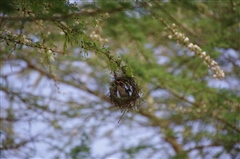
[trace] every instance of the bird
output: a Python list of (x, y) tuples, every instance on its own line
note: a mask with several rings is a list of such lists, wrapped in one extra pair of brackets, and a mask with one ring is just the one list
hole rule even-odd
[(117, 87), (118, 92), (121, 98), (129, 98), (130, 96), (130, 90), (126, 87), (126, 83), (125, 85), (122, 81), (116, 81)]

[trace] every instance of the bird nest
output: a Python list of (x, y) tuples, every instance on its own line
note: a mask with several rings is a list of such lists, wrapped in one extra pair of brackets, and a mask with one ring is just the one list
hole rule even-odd
[[(136, 107), (136, 104), (137, 101), (140, 97), (140, 90), (139, 85), (135, 82), (134, 78), (126, 76), (122, 76), (118, 77), (114, 77), (114, 79), (110, 84), (110, 89), (109, 87), (110, 93), (110, 95), (109, 95), (111, 103), (120, 108), (122, 111), (134, 109), (132, 108)], [(121, 93), (118, 88), (119, 84), (128, 92), (128, 95), (126, 96), (121, 96)]]

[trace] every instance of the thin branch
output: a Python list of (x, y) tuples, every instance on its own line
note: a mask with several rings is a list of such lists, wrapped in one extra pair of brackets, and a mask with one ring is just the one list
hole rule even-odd
[(215, 144), (211, 144), (209, 145), (204, 145), (196, 146), (192, 148), (187, 149), (187, 150), (185, 151), (190, 152), (194, 150), (205, 149), (203, 148), (213, 147), (220, 146)]
[(64, 80), (61, 78), (57, 77), (50, 73), (46, 72), (34, 65), (29, 61), (25, 61), (28, 63), (28, 67), (33, 69), (37, 71), (41, 74), (48, 77), (50, 79), (54, 79), (52, 80), (67, 84), (68, 85), (75, 87), (79, 89), (81, 89), (105, 101), (108, 101), (109, 103), (109, 99), (105, 96), (107, 95), (103, 95), (103, 94), (96, 91), (94, 91), (85, 86), (85, 84), (80, 81), (79, 82), (78, 84), (71, 82), (73, 81), (68, 81)]
[(38, 43), (34, 43), (31, 41), (27, 39), (22, 38), (21, 35), (20, 35), (16, 37), (12, 36), (11, 34), (5, 35), (1, 32), (0, 35), (0, 39), (4, 39), (5, 41), (10, 42), (17, 44), (23, 45), (35, 48), (42, 49), (46, 51), (50, 50), (51, 51), (55, 53), (56, 53), (64, 54), (65, 53), (54, 48), (50, 48), (46, 46), (44, 46)]
[(0, 16), (0, 18), (4, 18), (4, 20), (13, 21), (34, 21), (38, 20), (49, 21), (59, 21), (72, 18), (75, 17), (92, 16), (93, 16), (105, 13), (109, 13), (109, 14), (126, 10), (127, 9), (134, 9), (138, 7), (134, 7), (128, 8), (120, 7), (118, 8), (117, 8), (109, 10), (102, 10), (98, 9), (92, 10), (85, 10), (74, 13), (58, 16), (51, 16), (51, 17), (48, 15), (44, 16), (26, 17), (20, 16), (16, 17), (12, 17), (8, 16), (9, 17)]
[(184, 30), (189, 34), (194, 37), (197, 37), (203, 44), (204, 42), (204, 40), (191, 31), (183, 25), (182, 24), (181, 22), (180, 22), (166, 10), (165, 9), (165, 8), (161, 6), (163, 5), (161, 5), (156, 1), (155, 1), (157, 6), (161, 9), (162, 12), (166, 14), (169, 18), (171, 20)]
[(218, 116), (213, 114), (214, 117), (216, 117), (216, 119), (220, 121), (233, 129), (239, 132), (240, 134), (240, 128), (239, 128), (235, 125), (230, 123), (224, 119)]
[[(140, 108), (139, 113), (146, 117), (151, 121), (152, 121), (152, 126), (157, 126), (161, 129), (170, 129), (169, 127), (170, 121), (162, 119), (161, 119), (145, 109), (141, 109)], [(174, 150), (177, 154), (179, 153), (183, 153), (184, 151), (182, 145), (178, 143), (175, 137), (174, 136), (170, 136), (166, 135), (166, 134), (163, 130), (164, 135), (165, 133), (165, 138), (164, 136), (165, 141), (169, 143), (173, 148)]]

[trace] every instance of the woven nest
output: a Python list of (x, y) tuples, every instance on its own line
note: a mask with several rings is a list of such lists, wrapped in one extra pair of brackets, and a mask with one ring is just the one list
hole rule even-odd
[[(126, 110), (132, 109), (136, 106), (136, 102), (140, 97), (139, 92), (140, 94), (140, 89), (138, 85), (135, 81), (134, 78), (126, 76), (122, 76), (120, 77), (115, 77), (113, 81), (110, 84), (110, 95), (109, 95), (111, 103), (118, 107), (122, 110)], [(128, 90), (129, 94), (130, 95), (126, 97), (122, 97), (119, 92), (118, 88), (118, 84), (120, 83), (124, 84), (124, 88)]]

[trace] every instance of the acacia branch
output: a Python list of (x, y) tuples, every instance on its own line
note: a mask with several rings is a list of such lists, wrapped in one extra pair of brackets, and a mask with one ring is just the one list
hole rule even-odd
[(5, 36), (3, 32), (0, 32), (0, 39), (4, 39), (2, 40), (6, 41), (7, 45), (10, 42), (16, 44), (24, 45), (27, 46), (35, 48), (42, 49), (46, 51), (50, 50), (51, 51), (55, 53), (58, 53), (63, 54), (65, 53), (54, 48), (50, 48), (39, 43), (34, 43), (30, 40), (22, 37), (22, 35), (17, 36), (15, 37), (12, 35), (10, 34), (6, 35)]
[(52, 80), (60, 82), (74, 87), (85, 91), (105, 101), (106, 101), (110, 102), (109, 101), (105, 94), (104, 96), (103, 94), (96, 91), (94, 91), (85, 86), (85, 84), (80, 81), (78, 82), (80, 83), (76, 83), (69, 81), (64, 80), (61, 78), (57, 77), (52, 74), (45, 71), (44, 71), (31, 63), (31, 62), (26, 60), (27, 64), (28, 62), (28, 67), (37, 71), (41, 74), (49, 78), (50, 79), (54, 79)]
[[(146, 117), (152, 122), (152, 126), (157, 126), (161, 129), (163, 129), (170, 130), (169, 125), (170, 125), (170, 121), (169, 121), (162, 119), (161, 119), (145, 109), (141, 109), (140, 108), (139, 113)], [(167, 132), (163, 132), (165, 136), (164, 137), (165, 141), (169, 143), (173, 148), (176, 153), (177, 154), (181, 154), (185, 152), (183, 149), (182, 145), (177, 142), (176, 138), (172, 135), (170, 136), (165, 133)]]
[(110, 10), (90, 9), (77, 12), (64, 15), (58, 16), (59, 15), (53, 16), (55, 15), (51, 16), (47, 15), (41, 16), (30, 16), (32, 17), (18, 16), (13, 17), (7, 16), (9, 17), (0, 16), (0, 18), (1, 18), (8, 21), (35, 21), (39, 20), (48, 21), (59, 21), (68, 19), (76, 17), (91, 16), (99, 15), (105, 13), (109, 13), (109, 14), (118, 12), (123, 11), (127, 9), (133, 9), (137, 8), (136, 6), (134, 7), (135, 6), (128, 8), (123, 7), (115, 8)]

